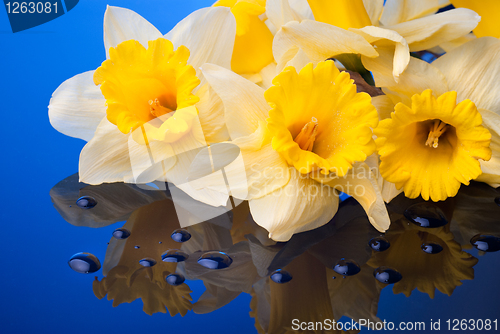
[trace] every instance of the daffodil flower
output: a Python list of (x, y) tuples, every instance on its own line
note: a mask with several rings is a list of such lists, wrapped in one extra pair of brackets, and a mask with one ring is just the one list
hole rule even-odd
[[(383, 53), (376, 61), (367, 58), (362, 62), (374, 75), (377, 85), (382, 87), (387, 95), (374, 98), (374, 103), (378, 105), (381, 118), (385, 118), (374, 132), (380, 138), (376, 140), (381, 161), (380, 172), (386, 180), (395, 184), (399, 191), (404, 191), (406, 196), (413, 198), (420, 196), (437, 201), (456, 195), (461, 184), (467, 184), (473, 179), (487, 183), (494, 187), (500, 187), (500, 85), (497, 79), (500, 74), (500, 40), (490, 37), (484, 37), (469, 42), (440, 57), (431, 64), (412, 57), (408, 68), (400, 77), (399, 84), (395, 82), (390, 71), (391, 53)], [(392, 192), (392, 197), (399, 192)]]
[[(81, 182), (96, 184), (114, 182), (145, 183), (164, 178), (182, 187), (186, 180), (186, 169), (195, 153), (188, 153), (209, 143), (226, 140), (228, 136), (224, 123), (222, 103), (206, 84), (199, 69), (206, 61), (230, 68), (236, 25), (234, 17), (226, 7), (206, 8), (195, 11), (175, 26), (165, 37), (152, 25), (133, 11), (116, 7), (107, 7), (104, 20), (104, 41), (107, 58), (97, 70), (80, 74), (64, 82), (54, 93), (49, 106), (49, 116), (52, 126), (62, 133), (88, 141), (80, 155), (79, 173)], [(228, 197), (194, 190), (185, 185), (183, 189), (195, 198), (200, 196), (213, 205), (225, 205)]]
[[(429, 49), (447, 41), (453, 40), (465, 35), (475, 28), (481, 18), (474, 12), (464, 8), (456, 9), (433, 15), (443, 4), (441, 0), (418, 1), (388, 0), (384, 6), (382, 1), (342, 0), (307, 0), (316, 20), (291, 21), (285, 24), (275, 36), (273, 47), (273, 53), (279, 70), (289, 65), (303, 64), (311, 61), (315, 63), (330, 58), (354, 54), (361, 55), (361, 59), (376, 58), (381, 50), (390, 50), (393, 54), (392, 74), (397, 82), (399, 76), (406, 68), (410, 59), (409, 52)], [(376, 46), (376, 51), (369, 46)]]
[[(339, 72), (332, 61), (318, 63), (315, 69), (311, 63), (298, 73), (293, 67), (287, 68), (273, 80), (274, 86), (266, 91), (232, 72), (211, 64), (203, 65), (202, 70), (209, 83), (224, 103), (226, 124), (233, 143), (239, 146), (245, 163), (244, 173), (230, 164), (224, 168), (228, 178), (235, 180), (241, 177), (241, 183), (232, 183), (231, 194), (237, 198), (242, 193), (249, 202), (250, 211), (256, 223), (269, 231), (269, 237), (277, 241), (286, 241), (295, 233), (310, 230), (325, 224), (336, 214), (339, 199), (335, 189), (339, 189), (352, 195), (362, 204), (372, 223), (379, 231), (385, 231), (389, 224), (389, 219), (375, 179), (364, 161), (375, 149), (371, 129), (378, 124), (377, 112), (371, 104), (369, 94), (356, 92), (356, 87), (347, 72)], [(226, 192), (226, 186), (207, 176), (198, 186), (221, 192)], [(220, 157), (213, 156), (214, 161)]]

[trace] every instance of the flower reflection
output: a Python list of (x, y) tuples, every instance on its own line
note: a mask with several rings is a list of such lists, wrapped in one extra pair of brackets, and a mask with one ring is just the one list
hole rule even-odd
[[(472, 182), (470, 186), (461, 188), (457, 196), (440, 203), (427, 203), (420, 198), (412, 200), (400, 195), (388, 204), (392, 225), (384, 237), (391, 243), (389, 248), (379, 252), (372, 251), (368, 241), (381, 236), (371, 225), (362, 207), (351, 197), (340, 204), (338, 214), (327, 224), (317, 229), (294, 235), (288, 242), (277, 243), (267, 237), (267, 232), (254, 223), (247, 202), (209, 221), (185, 227), (191, 238), (185, 242), (177, 242), (171, 238), (172, 231), (181, 228), (178, 216), (194, 214), (189, 210), (200, 203), (186, 201), (175, 205), (169, 195), (175, 188), (165, 191), (140, 189), (131, 185), (115, 184), (88, 186), (77, 182), (78, 176), (72, 176), (57, 184), (50, 193), (56, 208), (67, 221), (75, 225), (99, 228), (127, 218), (124, 228), (131, 232), (127, 239), (111, 238), (103, 267), (104, 278), (93, 281), (93, 291), (97, 298), (112, 300), (114, 306), (141, 298), (144, 304), (143, 311), (148, 314), (159, 312), (186, 315), (190, 310), (198, 314), (210, 313), (228, 304), (243, 292), (251, 294), (250, 313), (258, 333), (286, 333), (294, 331), (293, 318), (308, 323), (323, 322), (328, 318), (332, 323), (346, 317), (358, 322), (362, 319), (378, 324), (381, 320), (377, 317), (378, 303), (381, 290), (389, 286), (377, 281), (373, 276), (374, 268), (385, 266), (398, 270), (403, 278), (393, 286), (393, 293), (402, 293), (409, 297), (415, 288), (433, 298), (436, 290), (448, 295), (464, 280), (472, 280), (478, 259), (462, 250), (470, 246), (470, 238), (479, 233), (499, 236), (500, 232), (497, 222), (498, 207), (494, 200), (500, 196), (500, 191), (483, 184)], [(438, 205), (449, 224), (435, 228), (425, 228), (410, 223), (404, 216), (405, 209), (417, 203), (421, 207)], [(229, 267), (222, 269), (209, 269), (198, 264), (197, 260), (208, 251), (222, 251), (233, 260)], [(343, 277), (332, 269), (340, 259), (353, 259), (362, 269), (355, 275)], [(71, 204), (84, 194), (98, 198), (99, 205), (89, 210), (83, 210)], [(169, 249), (177, 249), (189, 255), (183, 262), (163, 262), (161, 255)], [(192, 300), (188, 283), (193, 280), (202, 280), (206, 289), (196, 302)], [(293, 278), (288, 282), (281, 284), (272, 281), (269, 276), (276, 269), (287, 270)], [(164, 279), (173, 272), (184, 276), (187, 281), (177, 286), (169, 285)], [(439, 244), (443, 250), (431, 255), (420, 248), (426, 243)], [(157, 262), (148, 268), (138, 262), (146, 257)], [(335, 332), (335, 327), (331, 330), (326, 326), (317, 332)]]
[[(477, 264), (477, 259), (462, 250), (460, 244), (455, 241), (453, 235), (447, 226), (431, 229), (422, 228), (410, 223), (405, 219), (400, 219), (391, 224), (391, 229), (387, 232), (386, 237), (390, 242), (391, 246), (387, 251), (374, 253), (368, 264), (374, 268), (382, 266), (387, 266), (395, 268), (402, 274), (403, 278), (400, 282), (394, 284), (393, 293), (403, 293), (408, 297), (415, 288), (422, 292), (426, 293), (434, 299), (435, 289), (450, 296), (457, 285), (462, 285), (461, 280), (470, 280), (474, 278), (474, 271), (472, 267)], [(428, 254), (420, 248), (425, 243), (436, 243), (444, 248), (439, 254)]]
[[(161, 261), (161, 255), (165, 250), (177, 248), (179, 244), (170, 238), (171, 231), (180, 227), (176, 215), (171, 215), (174, 210), (173, 203), (168, 199), (149, 204), (133, 212), (124, 227), (131, 231), (130, 237), (125, 240), (112, 238), (106, 254), (106, 258), (103, 270), (104, 278), (100, 281), (96, 278), (93, 284), (93, 289), (97, 298), (102, 299), (107, 295), (108, 300), (113, 300), (113, 307), (125, 302), (129, 303), (140, 297), (144, 304), (143, 311), (150, 315), (157, 312), (165, 313), (167, 308), (171, 316), (180, 313), (183, 317), (192, 307), (189, 287), (185, 284), (175, 287), (168, 284), (164, 278), (176, 271), (177, 263)], [(142, 266), (139, 261), (145, 258), (151, 258), (157, 261), (155, 265), (148, 267)], [(141, 247), (136, 249), (136, 244)]]

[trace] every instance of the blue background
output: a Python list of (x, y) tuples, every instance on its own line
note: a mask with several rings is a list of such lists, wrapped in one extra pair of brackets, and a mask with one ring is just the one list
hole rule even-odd
[[(0, 218), (2, 235), (0, 245), (2, 257), (0, 283), (0, 333), (141, 333), (149, 331), (198, 333), (255, 333), (253, 318), (248, 317), (250, 296), (243, 294), (227, 306), (208, 315), (196, 315), (191, 312), (184, 318), (160, 314), (149, 316), (142, 312), (142, 303), (138, 301), (113, 308), (110, 301), (97, 299), (92, 292), (93, 275), (82, 275), (74, 272), (66, 265), (70, 255), (80, 251), (91, 252), (103, 261), (109, 236), (115, 225), (99, 230), (73, 226), (65, 222), (54, 209), (50, 200), (49, 191), (59, 181), (77, 171), (79, 153), (85, 142), (60, 134), (51, 127), (48, 119), (47, 108), (52, 92), (65, 80), (79, 73), (97, 68), (105, 58), (103, 42), (102, 21), (107, 4), (132, 9), (154, 24), (162, 33), (166, 33), (181, 19), (196, 9), (211, 5), (212, 1), (82, 1), (71, 11), (55, 20), (31, 29), (13, 34), (5, 11), (0, 9), (1, 119), (3, 127), (1, 134), (1, 174), (3, 178)], [(450, 298), (438, 292), (434, 300), (414, 290), (411, 298), (393, 294), (390, 287), (382, 291), (378, 317), (392, 321), (425, 321), (440, 318), (444, 321), (448, 318), (499, 318), (499, 309), (496, 303), (500, 292), (498, 281), (498, 254), (486, 254), (475, 267), (475, 281), (465, 281)], [(201, 281), (189, 282), (195, 301), (204, 290)]]

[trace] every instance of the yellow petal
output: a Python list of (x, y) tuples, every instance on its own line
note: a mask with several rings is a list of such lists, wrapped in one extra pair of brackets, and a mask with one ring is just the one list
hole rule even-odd
[(500, 12), (500, 2), (493, 0), (483, 0), (479, 1), (475, 0), (449, 0), (455, 7), (463, 7), (468, 8), (478, 13), (481, 17), (481, 21), (478, 25), (474, 30), (474, 34), (478, 37), (489, 36), (500, 38), (500, 23), (498, 19), (498, 16)]
[(272, 49), (273, 35), (269, 29), (259, 16), (265, 12), (265, 0), (237, 0), (235, 1), (219, 0), (213, 6), (221, 6), (230, 7), (236, 19), (236, 35), (231, 63), (231, 69), (237, 73), (241, 74), (246, 73), (256, 73), (273, 61)]
[(371, 21), (365, 8), (362, 0), (330, 0), (326, 1), (322, 0), (307, 0), (312, 10), (316, 21), (327, 23), (344, 29), (355, 28), (360, 28), (371, 25)]
[(287, 241), (291, 238), (293, 234), (314, 229), (325, 224), (333, 217), (337, 210), (338, 206), (338, 196), (333, 188), (323, 185), (311, 179), (303, 177), (295, 168), (290, 168), (291, 178), (287, 185), (261, 198), (249, 201), (250, 210), (256, 223), (269, 231), (269, 237), (276, 241)]
[(199, 99), (191, 92), (200, 82), (196, 76), (196, 72), (187, 62), (189, 55), (189, 50), (183, 46), (174, 51), (172, 43), (166, 39), (160, 38), (149, 42), (147, 50), (135, 40), (131, 40), (121, 43), (115, 48), (110, 48), (110, 59), (103, 62), (94, 74), (94, 83), (101, 86), (101, 91), (105, 97), (108, 108), (106, 112), (109, 121), (117, 126), (123, 133), (127, 133), (152, 120), (157, 117), (179, 109), (194, 105)]

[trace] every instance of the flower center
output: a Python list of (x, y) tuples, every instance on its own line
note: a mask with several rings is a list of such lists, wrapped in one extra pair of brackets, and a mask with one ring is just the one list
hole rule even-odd
[(149, 100), (148, 102), (150, 106), (150, 113), (155, 117), (159, 117), (172, 112), (175, 111), (175, 107), (173, 110), (169, 108), (162, 106), (158, 98), (153, 99), (155, 100)]
[[(131, 40), (120, 43), (116, 48), (110, 48), (110, 58), (104, 62), (94, 73), (94, 84), (99, 85), (106, 100), (107, 108), (106, 112), (108, 120), (117, 126), (120, 131), (126, 134), (153, 120), (157, 123), (165, 122), (173, 113), (196, 104), (199, 98), (192, 94), (193, 89), (199, 85), (200, 81), (197, 77), (195, 69), (186, 63), (189, 57), (189, 50), (183, 46), (174, 51), (172, 43), (166, 39), (160, 38), (153, 41), (149, 41), (147, 50), (137, 41)], [(164, 129), (171, 131), (180, 132), (174, 129)], [(167, 115), (160, 120), (159, 116)]]
[(437, 148), (438, 146), (439, 137), (445, 133), (450, 126), (440, 120), (434, 120), (430, 129), (427, 140), (425, 143), (425, 145), (430, 147)]
[(299, 146), (302, 150), (311, 151), (313, 147), (317, 132), (318, 122), (316, 118), (312, 117), (311, 121), (306, 124), (299, 133), (294, 140)]

